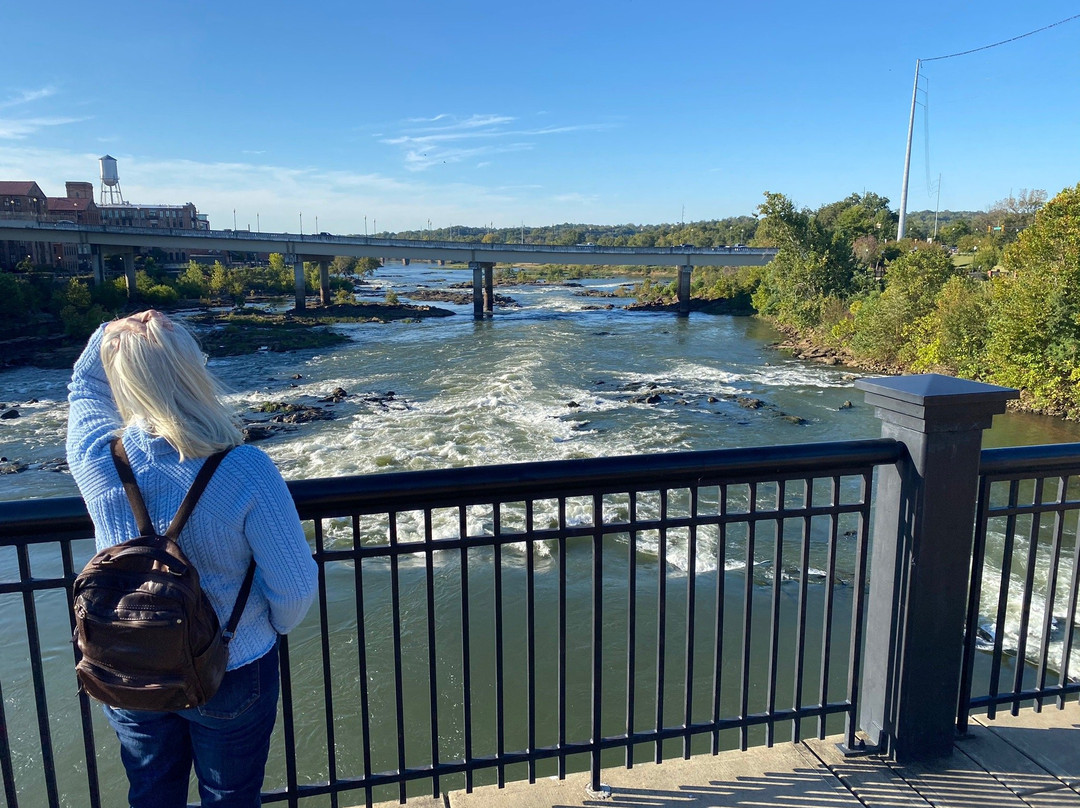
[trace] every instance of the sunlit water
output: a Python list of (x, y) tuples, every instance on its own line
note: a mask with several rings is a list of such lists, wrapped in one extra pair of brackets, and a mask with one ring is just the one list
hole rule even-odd
[[(880, 435), (880, 424), (853, 385), (858, 372), (797, 360), (771, 347), (779, 336), (755, 318), (624, 311), (623, 300), (581, 296), (576, 286), (499, 287), (522, 307), (497, 310), (493, 319), (473, 320), (471, 305), (431, 304), (455, 311), (454, 316), (417, 321), (333, 326), (351, 339), (335, 349), (278, 354), (267, 352), (210, 361), (232, 391), (231, 399), (249, 418), (261, 402), (280, 401), (328, 407), (336, 418), (303, 425), (260, 443), (289, 479), (574, 458), (870, 438)], [(0, 477), (0, 500), (76, 495), (71, 475), (55, 468), (63, 456), (68, 372), (27, 368), (0, 372), (0, 404), (18, 407), (20, 418), (0, 421), (0, 455), (29, 469)], [(1078, 425), (1029, 415), (997, 415), (986, 446), (1080, 441)], [(31, 767), (36, 734), (29, 681), (11, 682), (10, 671), (0, 671), (17, 765)], [(404, 301), (418, 285), (438, 286), (469, 279), (467, 273), (430, 265), (384, 267), (365, 288), (372, 298), (395, 290)], [(44, 652), (49, 659), (70, 661), (65, 603), (58, 600), (42, 605), (41, 624), (57, 626), (56, 639)], [(21, 637), (25, 630), (21, 605), (12, 596), (3, 603), (2, 631)], [(13, 556), (0, 556), (0, 576), (18, 579)], [(612, 291), (628, 280), (583, 281), (584, 287)], [(339, 387), (350, 395), (338, 404), (319, 403)], [(315, 647), (315, 631), (297, 639), (297, 651)], [(687, 556), (674, 548), (667, 563), (685, 568)], [(699, 572), (709, 573), (709, 552), (698, 555)], [(293, 654), (300, 682), (309, 662)], [(1019, 623), (1020, 604), (1012, 604), (1009, 626)], [(994, 594), (998, 583), (988, 574), (985, 596)], [(1035, 601), (1030, 610), (1037, 618), (1046, 607)], [(1038, 561), (1038, 574), (1045, 578), (1049, 564)], [(115, 761), (101, 763), (116, 778)], [(659, 394), (656, 404), (642, 401), (649, 394)], [(759, 399), (760, 406), (748, 408), (745, 399)], [(340, 704), (342, 717), (356, 707)], [(319, 677), (314, 661), (307, 676)], [(78, 761), (77, 744), (67, 753)], [(319, 732), (301, 723), (300, 732)]]

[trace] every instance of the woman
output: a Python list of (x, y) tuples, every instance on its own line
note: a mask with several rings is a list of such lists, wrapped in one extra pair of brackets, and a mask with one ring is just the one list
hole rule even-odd
[(252, 557), (256, 563), (255, 582), (229, 650), (227, 672), (217, 693), (205, 705), (178, 712), (152, 712), (103, 708), (121, 743), (121, 755), (129, 780), (129, 802), (132, 808), (181, 808), (186, 805), (190, 772), (194, 764), (203, 806), (258, 806), (279, 692), (276, 640), (301, 622), (315, 594), (317, 570), (285, 482), (271, 460), (255, 447), (243, 446), (238, 419), (220, 400), (220, 386), (205, 367), (205, 358), (191, 334), (159, 312), (150, 310), (104, 325), (95, 332), (75, 365), (69, 391), (68, 462), (95, 526), (98, 551), (139, 534), (110, 451), (110, 440), (119, 433), (153, 523), (163, 533), (207, 456), (232, 447), (210, 481), (181, 536), (180, 545), (194, 565), (222, 626), (226, 623)]

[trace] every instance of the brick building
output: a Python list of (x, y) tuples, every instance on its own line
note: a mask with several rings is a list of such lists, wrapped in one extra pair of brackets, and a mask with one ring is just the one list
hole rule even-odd
[[(0, 218), (16, 218), (44, 222), (160, 229), (209, 230), (209, 223), (205, 214), (199, 214), (193, 202), (180, 205), (148, 205), (127, 203), (99, 205), (94, 201), (94, 187), (91, 182), (66, 182), (66, 196), (48, 198), (35, 181), (0, 181)], [(0, 241), (0, 269), (11, 270), (28, 257), (33, 265), (53, 267), (71, 272), (86, 272), (90, 264), (89, 252), (79, 252), (79, 245), (42, 242), (24, 242)], [(187, 263), (189, 256), (186, 250), (174, 250), (157, 254), (158, 260), (169, 266), (177, 267)]]
[[(0, 218), (11, 219), (26, 219), (36, 221), (45, 219), (47, 215), (47, 197), (35, 181), (8, 181), (0, 180)], [(0, 241), (0, 268), (12, 270), (22, 260), (29, 259), (32, 264), (41, 265), (52, 263), (52, 250), (50, 245), (38, 242)]]

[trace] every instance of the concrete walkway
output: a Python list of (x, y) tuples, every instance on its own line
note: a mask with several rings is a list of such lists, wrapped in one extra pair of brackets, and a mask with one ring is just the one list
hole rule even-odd
[(588, 776), (584, 773), (571, 775), (562, 781), (547, 779), (532, 784), (517, 782), (500, 789), (494, 786), (480, 787), (471, 793), (451, 792), (443, 797), (409, 799), (407, 808), (623, 808), (745, 806), (776, 808), (860, 808), (922, 808), (984, 808), (1032, 806), (1036, 808), (1080, 807), (1080, 708), (1071, 702), (1064, 711), (1046, 707), (1040, 714), (1028, 709), (1016, 717), (1001, 713), (994, 722), (974, 716), (968, 737), (956, 741), (951, 756), (926, 764), (900, 766), (875, 757), (844, 758), (835, 746), (838, 738), (732, 752), (653, 764), (603, 770), (602, 781), (613, 790), (610, 799), (594, 799), (587, 794)]

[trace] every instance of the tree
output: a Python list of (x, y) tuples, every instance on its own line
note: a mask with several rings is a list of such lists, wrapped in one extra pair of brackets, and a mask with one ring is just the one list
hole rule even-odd
[(989, 216), (991, 227), (999, 227), (998, 233), (1002, 243), (1012, 243), (1019, 233), (1033, 222), (1036, 214), (1046, 204), (1047, 196), (1046, 190), (1036, 189), (1021, 189), (1019, 196), (1010, 196), (997, 201), (990, 207)]
[(187, 268), (176, 280), (176, 287), (179, 294), (186, 298), (201, 298), (209, 296), (209, 283), (201, 265), (194, 261), (189, 261)]
[(939, 245), (925, 245), (906, 253), (890, 263), (886, 268), (885, 277), (886, 288), (895, 290), (907, 296), (912, 302), (919, 316), (927, 313), (932, 306), (938, 293), (947, 280), (958, 273), (951, 260), (950, 254)]
[(355, 268), (356, 273), (362, 276), (366, 276), (373, 273), (378, 269), (382, 267), (382, 264), (378, 258), (372, 257), (365, 257), (359, 259)]
[(1080, 415), (1080, 392), (1076, 389), (1080, 376), (1080, 189), (1079, 185), (1064, 190), (1035, 214), (1034, 220), (1005, 251), (1002, 262), (1005, 271), (993, 282), (990, 313), (991, 334), (987, 343), (987, 358), (994, 382), (1020, 388), (1028, 404), (1039, 410), (1055, 414)]
[(761, 282), (753, 297), (754, 305), (759, 312), (776, 318), (781, 324), (804, 328), (819, 325), (829, 298), (845, 297), (854, 291), (856, 264), (851, 245), (821, 223), (806, 209), (798, 210), (785, 195), (766, 192), (766, 201), (759, 206), (759, 212), (763, 217), (757, 231), (756, 241), (778, 247), (777, 255), (762, 274)]
[(871, 293), (851, 306), (853, 321), (851, 325), (850, 346), (859, 355), (891, 364), (910, 362), (917, 356), (920, 343), (918, 323), (930, 314), (945, 283), (957, 274), (948, 251), (937, 245), (922, 245), (902, 254), (885, 267), (885, 290)]
[(293, 289), (295, 284), (294, 277), (294, 269), (287, 264), (283, 255), (279, 253), (271, 253), (268, 260), (269, 270), (269, 275), (274, 278), (283, 290), (289, 290)]
[(350, 256), (335, 256), (330, 263), (329, 270), (331, 273), (340, 275), (345, 274), (349, 275), (354, 274), (357, 265), (358, 259)]
[(988, 321), (990, 306), (989, 283), (960, 275), (954, 275), (947, 280), (936, 297), (934, 308), (917, 322), (914, 328), (912, 370), (942, 372), (974, 379), (983, 379), (986, 370), (985, 347), (989, 334)]

